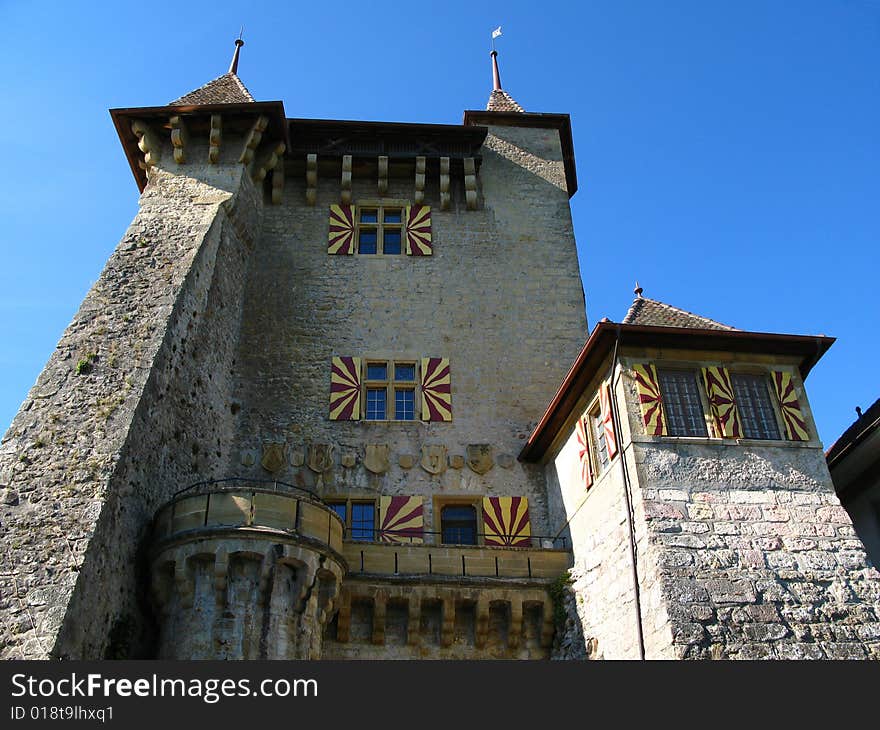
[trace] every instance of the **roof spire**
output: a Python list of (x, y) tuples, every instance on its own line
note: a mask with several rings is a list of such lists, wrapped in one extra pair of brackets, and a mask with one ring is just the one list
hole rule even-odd
[(490, 53), (492, 58), (493, 74), (493, 89), (496, 91), (501, 91), (502, 89), (500, 78), (500, 74), (497, 59), (497, 52), (494, 48)]
[(638, 280), (636, 280), (635, 284), (634, 293), (638, 298), (642, 298), (643, 289), (639, 284)]
[(240, 48), (245, 44), (241, 37), (243, 33), (243, 28), (242, 26), (238, 39), (235, 40), (235, 49), (228, 73), (237, 75), (238, 61), (239, 63)]

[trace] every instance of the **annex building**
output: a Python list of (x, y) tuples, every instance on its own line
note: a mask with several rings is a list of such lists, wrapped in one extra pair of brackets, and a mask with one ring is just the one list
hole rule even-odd
[(568, 201), (578, 188), (569, 116), (524, 110), (502, 87), (493, 51), (493, 86), (486, 109), (465, 111), (460, 126), (287, 118), (281, 101), (255, 102), (238, 76), (239, 40), (229, 72), (165, 106), (110, 110), (140, 194), (140, 209), (22, 406), (0, 449), (2, 564), (0, 607), (3, 658), (520, 658), (876, 658), (880, 652), (880, 581), (834, 492), (803, 384), (833, 339), (743, 331), (643, 296), (641, 289), (621, 322), (601, 321), (589, 331)]

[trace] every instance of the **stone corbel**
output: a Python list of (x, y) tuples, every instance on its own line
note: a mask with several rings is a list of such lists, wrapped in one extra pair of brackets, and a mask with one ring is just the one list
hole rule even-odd
[(314, 206), (316, 202), (317, 190), (317, 154), (308, 154), (306, 157), (306, 201), (309, 206)]
[(147, 124), (136, 119), (131, 126), (132, 131), (138, 139), (138, 146), (141, 152), (144, 153), (144, 160), (138, 163), (142, 169), (147, 170), (159, 163), (161, 152), (161, 142)]
[(415, 203), (420, 204), (424, 203), (426, 159), (423, 155), (416, 157), (415, 178), (415, 190), (414, 199)]
[(252, 179), (255, 183), (259, 183), (263, 181), (270, 170), (274, 170), (286, 149), (286, 145), (282, 142), (280, 142), (263, 155), (255, 165), (254, 171), (252, 175)]
[(268, 117), (260, 115), (255, 121), (246, 139), (244, 147), (239, 158), (239, 162), (248, 165), (253, 160), (255, 152), (261, 141), (264, 133), (268, 126)]
[(454, 632), (455, 612), (455, 601), (452, 595), (447, 594), (442, 597), (441, 624), (441, 646), (447, 647), (452, 644)]
[(277, 205), (281, 203), (285, 177), (285, 173), (283, 159), (281, 163), (276, 165), (273, 170), (271, 199), (272, 203)]
[(466, 205), (468, 210), (476, 210), (477, 206), (476, 168), (475, 163), (475, 158), (464, 158), (464, 174), (466, 198)]
[(338, 611), (337, 616), (337, 641), (341, 643), (348, 643), (350, 639), (351, 609), (351, 594), (347, 589), (343, 589), (340, 594)]
[(228, 602), (228, 579), (229, 557), (227, 551), (222, 549), (215, 552), (214, 573), (214, 582), (215, 586), (216, 602), (219, 607), (227, 606)]
[(217, 164), (219, 160), (222, 134), (222, 120), (220, 114), (212, 114), (211, 117), (209, 137), (209, 151), (208, 155), (209, 163), (213, 164)]
[(378, 193), (381, 195), (386, 195), (388, 188), (388, 156), (378, 156)]
[(173, 147), (173, 151), (175, 162), (182, 164), (186, 162), (185, 147), (189, 140), (188, 130), (181, 116), (173, 116), (170, 118), (171, 134), (171, 140)]
[(511, 650), (519, 648), (522, 631), (523, 608), (521, 599), (517, 598), (511, 597), (510, 604), (510, 622), (508, 638), (508, 646)]
[(374, 645), (383, 645), (385, 641), (387, 594), (384, 590), (380, 590), (375, 593), (373, 605), (373, 621), (371, 641)]
[(420, 642), (421, 620), (421, 594), (411, 593), (409, 597), (408, 606), (407, 643), (410, 646), (417, 646)]
[(489, 607), (490, 605), (488, 596), (482, 595), (477, 599), (475, 611), (476, 620), (475, 633), (475, 647), (479, 649), (484, 649), (488, 641), (489, 619)]
[(451, 205), (450, 182), (450, 157), (440, 157), (440, 206), (441, 210), (449, 210)]
[(341, 192), (341, 202), (347, 205), (351, 203), (352, 197), (351, 186), (352, 188), (352, 155), (344, 155), (342, 159)]

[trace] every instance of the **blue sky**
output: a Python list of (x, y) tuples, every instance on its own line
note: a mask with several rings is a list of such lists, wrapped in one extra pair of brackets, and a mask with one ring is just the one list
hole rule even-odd
[(257, 100), (283, 100), (288, 116), (460, 124), (463, 109), (483, 109), (492, 85), (488, 54), (491, 29), (503, 26), (498, 45), (503, 86), (527, 111), (571, 113), (579, 183), (572, 207), (590, 323), (624, 317), (637, 278), (648, 295), (746, 330), (832, 335), (839, 339), (808, 379), (809, 396), (826, 447), (855, 418), (854, 406), (868, 407), (880, 394), (871, 364), (880, 361), (877, 288), (880, 181), (880, 0), (740, 0), (736, 2), (621, 0), (598, 2), (291, 3), (239, 2), (68, 3), (0, 0), (5, 65), (0, 137), (4, 142), (4, 174), (0, 176), (0, 243), (4, 264), (0, 273), (0, 431), (6, 428), (137, 209), (137, 190), (106, 109), (161, 105), (226, 71), (239, 26), (245, 27), (240, 76)]

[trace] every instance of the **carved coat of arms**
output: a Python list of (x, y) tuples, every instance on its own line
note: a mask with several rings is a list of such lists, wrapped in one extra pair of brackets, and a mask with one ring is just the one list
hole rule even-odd
[(447, 447), (440, 445), (422, 445), (422, 456), (420, 464), (423, 469), (429, 473), (435, 475), (443, 474), (447, 467)]
[(365, 451), (364, 465), (367, 470), (375, 474), (382, 474), (388, 471), (390, 467), (389, 455), (390, 449), (387, 444), (366, 444)]
[(271, 473), (277, 473), (285, 466), (285, 443), (271, 442), (265, 442), (262, 446), (261, 465), (265, 470)]
[(470, 469), (476, 473), (482, 475), (488, 472), (493, 467), (494, 463), (492, 448), (490, 444), (472, 444), (467, 446), (466, 450), (467, 454), (466, 462)]
[(308, 448), (307, 464), (310, 469), (317, 473), (322, 473), (332, 467), (333, 463), (332, 452), (333, 454), (333, 445), (324, 443), (311, 443)]

